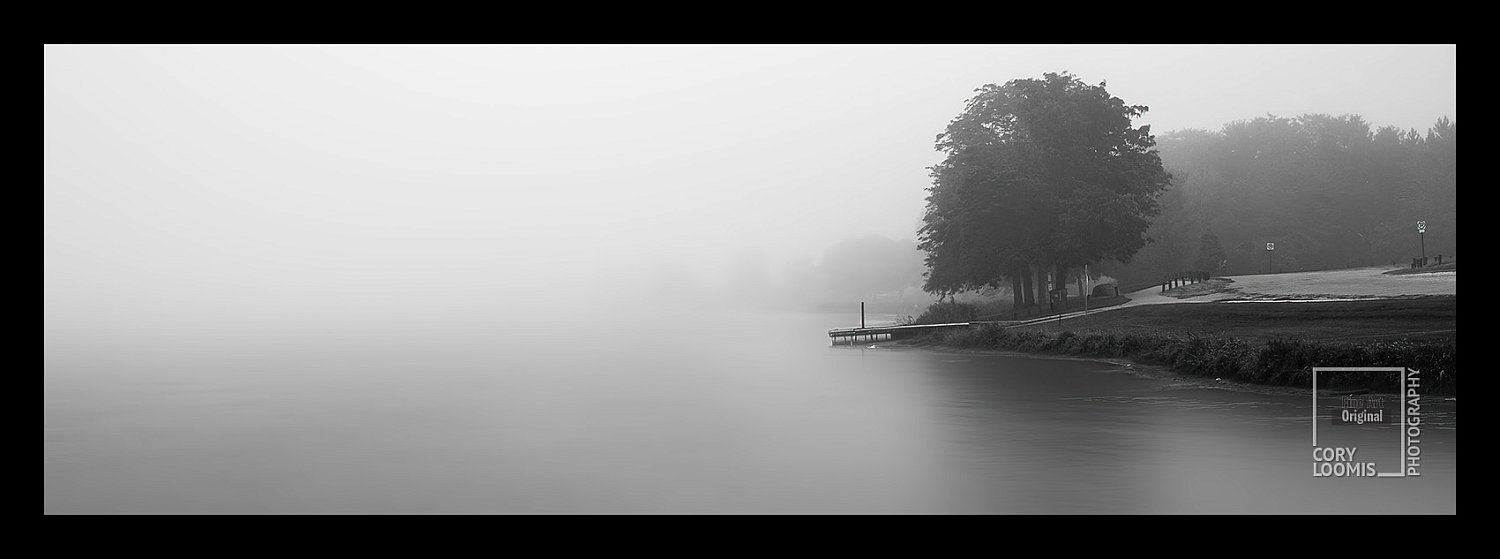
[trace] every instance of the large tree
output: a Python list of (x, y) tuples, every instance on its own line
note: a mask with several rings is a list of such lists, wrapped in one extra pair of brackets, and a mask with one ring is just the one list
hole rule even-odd
[[(1032, 274), (1053, 268), (1059, 283), (1066, 281), (1067, 269), (1108, 258), (1126, 262), (1149, 241), (1144, 233), (1159, 210), (1157, 199), (1171, 180), (1157, 156), (1148, 126), (1132, 127), (1132, 120), (1147, 110), (1145, 106), (1129, 105), (1107, 93), (1104, 83), (1090, 85), (1067, 73), (1046, 73), (1042, 79), (1015, 79), (1003, 85), (988, 84), (978, 89), (961, 114), (936, 138), (936, 147), (946, 158), (933, 168), (920, 246), (927, 254), (928, 291), (941, 293), (1010, 281), (1013, 286), (1025, 285)], [(1023, 301), (1018, 287), (1017, 302)]]

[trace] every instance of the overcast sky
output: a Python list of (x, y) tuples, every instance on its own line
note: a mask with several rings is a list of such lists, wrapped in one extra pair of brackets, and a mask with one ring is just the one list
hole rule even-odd
[(172, 298), (223, 305), (232, 297), (252, 306), (315, 296), (386, 298), (399, 288), (473, 294), (500, 285), (520, 290), (580, 286), (675, 267), (712, 278), (749, 253), (774, 264), (816, 255), (842, 238), (868, 234), (910, 239), (919, 225), (929, 166), (939, 161), (932, 141), (978, 86), (1066, 70), (1150, 111), (1140, 121), (1159, 133), (1188, 127), (1215, 130), (1233, 120), (1312, 113), (1360, 114), (1368, 123), (1426, 130), (1440, 117), (1456, 118), (1456, 47), (1452, 45), (1257, 46), (1253, 45), (942, 45), (535, 45), (531, 46), (48, 46), (44, 48), (44, 275), (49, 316), (75, 301)]

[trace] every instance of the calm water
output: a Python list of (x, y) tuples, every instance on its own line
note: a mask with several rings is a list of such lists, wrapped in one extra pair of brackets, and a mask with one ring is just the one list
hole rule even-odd
[[(1107, 363), (893, 348), (829, 347), (825, 329), (857, 322), (857, 317), (801, 314), (709, 317), (683, 313), (638, 324), (632, 316), (593, 331), (567, 330), (591, 321), (560, 320), (519, 326), (499, 319), (402, 321), (401, 326), (267, 328), (259, 332), (205, 328), (87, 335), (47, 333), (44, 351), (44, 512), (57, 513), (1454, 513), (1456, 488), (1455, 403), (1427, 403), (1420, 479), (1313, 478), (1307, 396), (1246, 390), (1135, 375)], [(1349, 438), (1376, 459), (1392, 462), (1399, 444), (1385, 425), (1322, 434)]]

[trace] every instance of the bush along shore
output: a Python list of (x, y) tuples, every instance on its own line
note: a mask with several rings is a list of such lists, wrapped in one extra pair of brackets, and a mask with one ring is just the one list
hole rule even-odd
[[(925, 334), (922, 342), (957, 348), (1018, 351), (1027, 353), (1127, 359), (1145, 364), (1165, 366), (1180, 373), (1257, 384), (1311, 388), (1312, 367), (1381, 367), (1404, 366), (1421, 372), (1423, 392), (1434, 395), (1453, 395), (1455, 390), (1455, 342), (1454, 338), (1413, 340), (1397, 339), (1357, 342), (1313, 341), (1290, 337), (1275, 337), (1260, 343), (1236, 337), (1145, 331), (1037, 331), (1012, 329), (988, 323), (974, 328)], [(1359, 388), (1379, 392), (1394, 392), (1388, 373), (1319, 373), (1319, 388)]]
[(918, 316), (914, 317), (908, 316), (899, 322), (903, 324), (937, 324), (986, 320), (1034, 319), (1065, 312), (1081, 311), (1086, 307), (1096, 309), (1119, 305), (1131, 300), (1127, 297), (1112, 295), (1110, 296), (1091, 296), (1086, 302), (1083, 298), (1074, 297), (1069, 300), (1065, 308), (1055, 308), (1025, 309), (1018, 311), (1012, 308), (1009, 300), (997, 300), (980, 303), (976, 302), (959, 302), (933, 303)]

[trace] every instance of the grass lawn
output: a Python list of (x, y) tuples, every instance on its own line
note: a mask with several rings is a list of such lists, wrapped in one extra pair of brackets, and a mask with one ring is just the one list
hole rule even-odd
[[(995, 305), (983, 307), (977, 320), (1012, 320), (1013, 316), (1018, 319), (1024, 320), (1046, 316), (1054, 316), (1060, 313), (1078, 311), (1086, 309), (1084, 299), (1077, 297), (1069, 297), (1066, 309), (1061, 310), (1049, 309), (1045, 306), (1034, 307), (1029, 309), (1022, 309), (1017, 313), (1013, 314), (1008, 301)], [(1089, 296), (1086, 308), (1095, 309), (1119, 305), (1131, 300), (1124, 296), (1109, 295), (1107, 296)]]
[(1289, 336), (1312, 341), (1344, 341), (1359, 342), (1400, 338), (1415, 340), (1453, 339), (1456, 333), (1456, 296), (1427, 296), (1413, 298), (1346, 301), (1281, 303), (1201, 303), (1150, 305), (1134, 307), (1063, 320), (1061, 326), (1056, 322), (1017, 327), (1017, 330), (1052, 331), (1056, 330), (1123, 332), (1156, 331), (1170, 333), (1232, 336), (1255, 342), (1262, 342), (1278, 336)]

